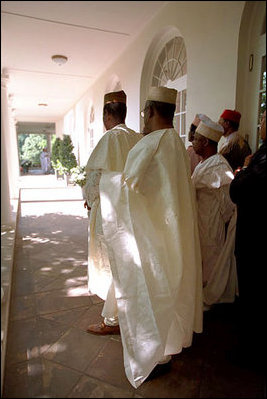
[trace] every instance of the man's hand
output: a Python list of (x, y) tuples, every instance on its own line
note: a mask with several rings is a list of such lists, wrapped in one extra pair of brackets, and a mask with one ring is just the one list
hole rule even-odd
[(247, 156), (244, 161), (244, 165), (242, 166), (246, 166), (245, 167), (249, 165), (250, 162), (253, 155), (254, 154), (251, 154)]
[(87, 201), (85, 200), (84, 204), (84, 208), (88, 209), (86, 210), (91, 210), (91, 207), (89, 207)]

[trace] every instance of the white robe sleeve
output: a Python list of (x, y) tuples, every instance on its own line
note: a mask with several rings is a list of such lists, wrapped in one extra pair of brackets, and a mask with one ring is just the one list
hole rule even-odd
[(89, 172), (83, 191), (88, 204), (88, 206), (92, 207), (92, 205), (99, 197), (99, 183), (101, 176), (101, 171), (97, 170), (93, 170)]

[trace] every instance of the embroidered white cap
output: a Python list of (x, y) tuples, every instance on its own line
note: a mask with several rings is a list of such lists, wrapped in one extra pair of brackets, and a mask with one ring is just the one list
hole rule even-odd
[(176, 104), (177, 90), (161, 86), (159, 87), (150, 87), (149, 92), (147, 97), (147, 101), (155, 101), (173, 104)]
[(211, 120), (206, 120), (205, 122), (201, 121), (198, 126), (195, 132), (207, 138), (216, 142), (220, 142), (219, 141), (222, 136), (224, 132), (224, 131), (223, 127), (219, 124)]
[(207, 115), (203, 114), (196, 114), (194, 119), (192, 123), (193, 125), (198, 126), (201, 121), (205, 122), (206, 121), (211, 120)]

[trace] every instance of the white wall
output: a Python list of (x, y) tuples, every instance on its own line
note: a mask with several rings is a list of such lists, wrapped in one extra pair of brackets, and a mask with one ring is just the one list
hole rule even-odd
[(140, 86), (144, 62), (151, 43), (157, 34), (167, 27), (174, 27), (180, 31), (184, 39), (187, 53), (187, 130), (196, 113), (207, 113), (213, 120), (218, 120), (220, 114), (226, 108), (235, 108), (236, 100), (237, 68), (239, 30), (245, 1), (175, 1), (169, 3), (162, 9), (158, 13), (125, 51), (88, 90), (79, 102), (85, 108), (91, 100), (95, 106), (96, 130), (96, 142), (100, 139), (103, 133), (102, 112), (104, 95), (111, 76), (117, 75), (120, 81), (122, 89), (126, 91), (128, 109), (126, 123), (132, 128), (139, 131), (140, 127), (140, 120), (139, 113), (143, 106), (145, 88)]

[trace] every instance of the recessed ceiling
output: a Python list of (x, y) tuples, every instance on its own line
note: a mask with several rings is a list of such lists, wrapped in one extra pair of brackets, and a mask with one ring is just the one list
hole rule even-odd
[[(9, 89), (12, 94), (12, 108), (15, 108), (16, 121), (47, 121), (54, 122), (60, 119), (116, 59), (166, 2), (165, 1), (40, 1), (1, 1), (1, 57), (2, 73), (9, 76)], [(51, 57), (56, 54), (65, 55), (69, 60), (64, 64), (59, 66), (52, 61)], [(47, 103), (48, 107), (39, 107), (38, 103)]]

